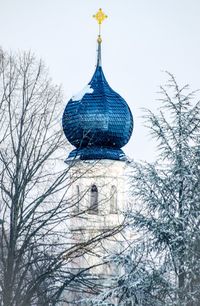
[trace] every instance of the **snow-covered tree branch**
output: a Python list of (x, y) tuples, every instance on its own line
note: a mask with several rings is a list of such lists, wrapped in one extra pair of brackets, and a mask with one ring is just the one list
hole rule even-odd
[(189, 86), (179, 87), (173, 75), (168, 72), (169, 80), (166, 86), (161, 87), (161, 104), (158, 114), (154, 114), (149, 110), (145, 110), (145, 120), (153, 138), (158, 142), (158, 157), (156, 163), (134, 163), (131, 182), (134, 201), (136, 205), (133, 210), (126, 213), (130, 221), (130, 230), (135, 234), (137, 238), (128, 251), (110, 257), (121, 267), (121, 274), (117, 278), (111, 290), (103, 293), (101, 298), (97, 298), (99, 305), (107, 305), (106, 303), (117, 297), (120, 305), (163, 306), (175, 305), (182, 306), (199, 306), (200, 294), (200, 220), (199, 216), (200, 202), (200, 111), (200, 101), (194, 102), (195, 92), (188, 93)]

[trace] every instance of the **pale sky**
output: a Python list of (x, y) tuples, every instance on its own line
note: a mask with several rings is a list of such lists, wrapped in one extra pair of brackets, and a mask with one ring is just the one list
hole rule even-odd
[(38, 58), (42, 58), (45, 62), (55, 83), (62, 84), (67, 102), (71, 97), (82, 89), (90, 80), (94, 71), (96, 62), (96, 42), (98, 27), (92, 16), (101, 7), (108, 17), (104, 22), (102, 32), (102, 55), (103, 69), (109, 85), (126, 100), (130, 107), (134, 116), (135, 126), (132, 137), (128, 144), (124, 149), (125, 153), (136, 160), (145, 160), (152, 161), (155, 156), (155, 148), (152, 141), (143, 125), (142, 112), (141, 108), (149, 108), (155, 112), (159, 104), (157, 100), (159, 85), (167, 81), (163, 71), (167, 70), (175, 75), (179, 84), (183, 85), (189, 83), (192, 89), (200, 89), (200, 0), (53, 0), (0, 0), (0, 44), (3, 49), (10, 50), (32, 50)]

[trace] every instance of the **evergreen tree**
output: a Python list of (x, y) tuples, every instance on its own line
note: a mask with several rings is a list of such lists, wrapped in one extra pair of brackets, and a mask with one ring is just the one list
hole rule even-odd
[(200, 122), (200, 102), (193, 103), (194, 92), (188, 93), (188, 86), (179, 87), (173, 75), (169, 74), (169, 80), (165, 86), (161, 88), (161, 106), (157, 115), (148, 110), (145, 111), (145, 117), (152, 136), (158, 142), (158, 157), (156, 163), (137, 163), (133, 164), (132, 190), (137, 208), (133, 203), (133, 210), (126, 213), (130, 221), (130, 229), (136, 237), (129, 251), (111, 257), (121, 268), (122, 274), (118, 276), (112, 290), (102, 293), (99, 305), (107, 305), (106, 301), (112, 301), (114, 297), (118, 298), (118, 305), (167, 306), (173, 305), (180, 306), (198, 306), (200, 299), (200, 222), (199, 214), (200, 204), (200, 146), (199, 142)]

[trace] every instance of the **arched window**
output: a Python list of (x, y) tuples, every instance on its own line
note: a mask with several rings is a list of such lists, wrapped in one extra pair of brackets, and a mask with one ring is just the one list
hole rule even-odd
[(92, 185), (90, 191), (90, 204), (89, 213), (92, 214), (97, 214), (98, 212), (98, 190), (96, 185)]
[(116, 186), (112, 185), (114, 186), (111, 186), (110, 197), (110, 213), (117, 213), (117, 190)]
[(80, 189), (78, 185), (76, 185), (76, 195), (75, 202), (76, 200), (75, 204), (76, 202), (75, 207), (76, 212), (79, 212), (80, 210)]

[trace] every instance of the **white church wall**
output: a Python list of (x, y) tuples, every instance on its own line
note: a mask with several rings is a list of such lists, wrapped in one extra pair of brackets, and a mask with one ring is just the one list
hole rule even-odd
[[(76, 202), (76, 207), (72, 206), (75, 211), (76, 217), (73, 218), (70, 225), (71, 233), (71, 242), (74, 244), (87, 241), (123, 224), (124, 220), (123, 212), (126, 208), (127, 198), (126, 199), (128, 186), (127, 179), (127, 171), (129, 167), (129, 163), (124, 161), (105, 160), (93, 161), (79, 161), (75, 161), (70, 173), (70, 174), (74, 181), (70, 190), (72, 197)], [(88, 252), (73, 261), (73, 268), (79, 269), (91, 266), (98, 266), (92, 269), (92, 273), (97, 274), (113, 274), (113, 268), (111, 265), (101, 266), (102, 259), (110, 253), (110, 252), (122, 249), (124, 246), (124, 233), (118, 232), (116, 234), (99, 241), (94, 245), (92, 245), (92, 250), (88, 249)], [(91, 188), (94, 184), (97, 188), (98, 192), (98, 212), (94, 213), (90, 211), (91, 199)], [(116, 205), (112, 211), (111, 209), (113, 205), (113, 190), (116, 191), (115, 197)]]

